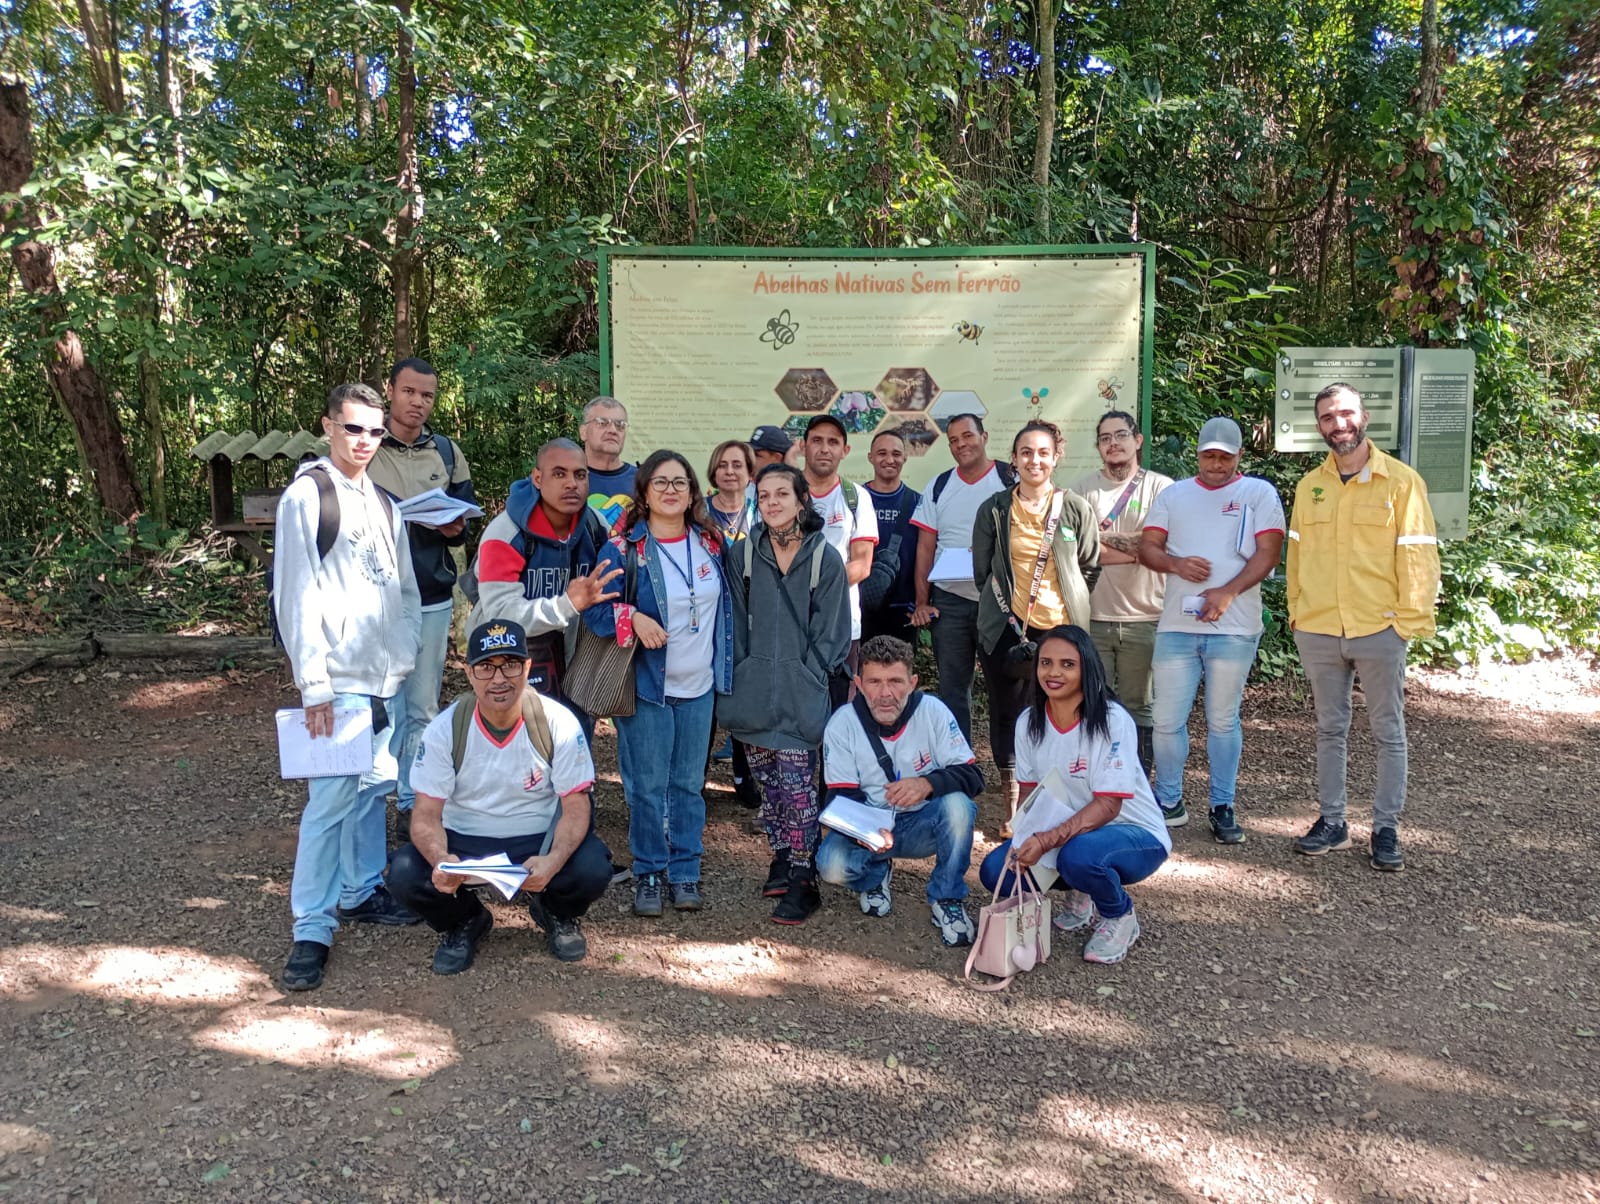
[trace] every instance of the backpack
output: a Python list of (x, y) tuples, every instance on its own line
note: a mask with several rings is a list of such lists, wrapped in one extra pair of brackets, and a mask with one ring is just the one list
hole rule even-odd
[[(1001, 461), (995, 461), (994, 464), (999, 478), (1005, 488), (1009, 488), (1017, 484), (1018, 476), (1016, 470), (1011, 465)], [(952, 468), (944, 471), (935, 478), (930, 491), (931, 500), (936, 503), (956, 470)]]
[[(341, 515), (336, 489), (328, 469), (324, 466), (318, 465), (307, 470), (304, 474), (313, 478), (318, 492), (319, 510), (316, 544), (319, 561), (325, 560), (336, 541), (340, 529)], [(275, 647), (285, 647), (276, 615), (276, 607), (269, 576), (268, 602), (271, 633)], [(394, 501), (386, 491), (374, 485), (374, 489), (383, 507), (386, 519), (392, 523), (394, 516)]]
[[(892, 536), (886, 542), (882, 540), (875, 544), (871, 569), (867, 577), (856, 585), (858, 599), (863, 610), (876, 609), (895, 582), (900, 570), (899, 560), (901, 541), (899, 536)], [(859, 493), (856, 484), (841, 478), (840, 483), (854, 534)], [(811, 588), (815, 589), (816, 579), (813, 575)]]

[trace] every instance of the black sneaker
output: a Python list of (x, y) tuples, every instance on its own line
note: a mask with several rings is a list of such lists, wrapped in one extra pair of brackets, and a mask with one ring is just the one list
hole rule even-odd
[(792, 926), (801, 924), (820, 908), (821, 902), (814, 867), (808, 866), (792, 869), (786, 891), (774, 909), (771, 919), (776, 923)]
[(775, 851), (773, 859), (769, 867), (769, 872), (762, 889), (763, 897), (775, 898), (784, 895), (788, 889), (790, 877), (790, 849), (780, 849)]
[(488, 909), (480, 906), (478, 912), (462, 924), (441, 935), (432, 963), (432, 972), (439, 975), (453, 975), (465, 971), (473, 962), (479, 942), (493, 926), (492, 914)]
[(385, 887), (379, 885), (367, 899), (353, 908), (338, 907), (337, 912), (339, 920), (350, 923), (368, 923), (386, 926), (411, 926), (420, 922), (421, 917), (411, 911), (394, 898)]
[(677, 911), (699, 911), (702, 907), (702, 899), (700, 891), (700, 885), (698, 881), (687, 883), (669, 883), (668, 891), (672, 905)]
[(551, 954), (558, 960), (565, 962), (575, 962), (587, 957), (587, 944), (578, 919), (553, 917), (546, 941)]
[(1403, 856), (1400, 848), (1396, 829), (1392, 827), (1384, 827), (1372, 833), (1370, 863), (1374, 869), (1387, 872), (1399, 872), (1405, 869)]
[(1351, 845), (1347, 823), (1341, 822), (1331, 823), (1320, 816), (1308, 832), (1294, 841), (1294, 848), (1296, 852), (1310, 856), (1324, 855), (1332, 851), (1348, 849)]
[(762, 804), (762, 797), (753, 779), (748, 778), (736, 779), (734, 783), (734, 793), (736, 801), (743, 807), (751, 811), (759, 810)]
[(281, 974), (281, 983), (287, 991), (305, 991), (314, 989), (321, 985), (330, 950), (328, 945), (311, 941), (295, 941)]
[(1212, 807), (1209, 812), (1209, 822), (1214, 838), (1218, 843), (1229, 844), (1236, 844), (1245, 842), (1245, 833), (1236, 821), (1234, 808), (1230, 806)]
[(662, 876), (658, 872), (635, 877), (633, 911), (635, 915), (646, 917), (660, 917), (663, 913), (663, 901)]

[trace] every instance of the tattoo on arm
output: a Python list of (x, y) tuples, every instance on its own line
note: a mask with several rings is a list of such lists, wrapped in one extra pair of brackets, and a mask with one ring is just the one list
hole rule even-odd
[(1103, 545), (1132, 556), (1138, 556), (1141, 539), (1140, 535), (1136, 533), (1121, 533), (1101, 532), (1100, 541)]

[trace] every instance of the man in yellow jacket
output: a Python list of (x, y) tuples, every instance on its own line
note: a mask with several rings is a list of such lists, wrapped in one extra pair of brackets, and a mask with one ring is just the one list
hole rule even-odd
[(1396, 830), (1407, 790), (1408, 754), (1404, 715), (1404, 677), (1409, 639), (1432, 634), (1440, 571), (1435, 525), (1424, 482), (1414, 470), (1374, 446), (1365, 433), (1370, 419), (1355, 388), (1337, 382), (1319, 392), (1314, 413), (1331, 454), (1297, 484), (1289, 528), (1287, 567), (1288, 612), (1300, 657), (1312, 690), (1317, 720), (1317, 786), (1321, 814), (1308, 833), (1295, 841), (1296, 852), (1314, 856), (1351, 847), (1346, 819), (1346, 764), (1353, 675), (1362, 679), (1370, 727), (1378, 752), (1370, 858), (1374, 869), (1394, 872), (1405, 868)]

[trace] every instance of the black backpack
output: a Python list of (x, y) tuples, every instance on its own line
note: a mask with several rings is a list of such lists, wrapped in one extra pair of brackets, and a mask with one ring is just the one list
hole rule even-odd
[[(1004, 461), (995, 461), (994, 465), (1004, 488), (1010, 488), (1017, 483), (1018, 475), (1014, 467)], [(937, 502), (956, 470), (952, 468), (944, 471), (935, 478), (930, 491), (931, 500)]]
[[(316, 465), (303, 474), (313, 478), (318, 492), (319, 512), (316, 542), (319, 561), (325, 560), (336, 540), (340, 529), (341, 515), (335, 485), (326, 466)], [(276, 606), (269, 574), (268, 596), (269, 618), (273, 643), (279, 647), (284, 647), (281, 630), (276, 614)], [(373, 485), (388, 519), (392, 523), (394, 515), (394, 504), (390, 495), (384, 490)]]

